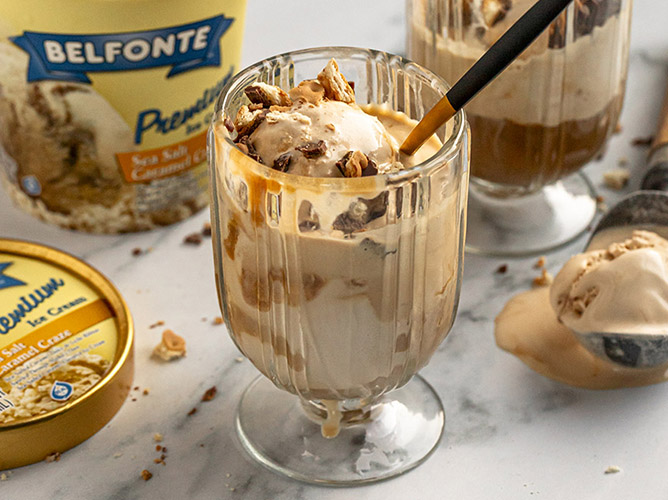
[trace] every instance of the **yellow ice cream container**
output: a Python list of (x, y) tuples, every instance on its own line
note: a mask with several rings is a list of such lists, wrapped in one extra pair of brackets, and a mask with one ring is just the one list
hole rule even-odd
[(129, 311), (120, 294), (108, 279), (84, 262), (56, 249), (29, 242), (0, 239), (0, 471), (36, 462), (70, 449), (99, 431), (120, 409), (131, 388), (134, 368), (133, 353), (133, 325)]
[(42, 219), (72, 229), (108, 233), (145, 230), (182, 220), (208, 204), (208, 178), (206, 170), (206, 133), (217, 94), (239, 68), (246, 6), (246, 0), (26, 0), (0, 2), (0, 178), (16, 204)]

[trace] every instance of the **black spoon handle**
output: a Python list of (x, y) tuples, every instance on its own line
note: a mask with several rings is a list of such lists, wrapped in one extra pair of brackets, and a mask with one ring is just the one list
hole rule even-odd
[(504, 33), (498, 40), (457, 82), (447, 93), (448, 99), (455, 110), (460, 109), (502, 71), (530, 45), (568, 5), (573, 0), (539, 0)]

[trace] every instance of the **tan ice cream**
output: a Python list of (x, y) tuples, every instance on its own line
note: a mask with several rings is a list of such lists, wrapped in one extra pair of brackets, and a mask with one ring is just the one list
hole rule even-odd
[(566, 263), (549, 288), (545, 287), (520, 294), (510, 300), (496, 319), (495, 326), (496, 343), (503, 349), (516, 355), (533, 369), (549, 377), (571, 385), (595, 389), (605, 389), (636, 386), (660, 382), (668, 379), (665, 366), (653, 369), (624, 368), (601, 360), (588, 351), (577, 339), (571, 329), (585, 333), (594, 331), (625, 333), (666, 333), (668, 329), (668, 241), (650, 231), (634, 231), (631, 238), (608, 244), (604, 249), (593, 250), (574, 256)]
[(565, 264), (552, 285), (550, 295), (551, 304), (561, 322), (569, 328), (583, 333), (594, 332), (663, 334), (668, 333), (668, 241), (649, 231), (634, 231), (631, 238), (619, 243), (614, 243), (604, 250), (595, 250), (574, 256)]
[[(223, 309), (231, 332), (240, 350), (275, 384), (308, 400), (321, 400), (328, 418), (323, 421), (323, 435), (336, 436), (343, 409), (338, 402), (347, 399), (372, 399), (407, 382), (430, 358), (452, 325), (458, 289), (460, 185), (452, 181), (453, 172), (447, 164), (430, 181), (439, 188), (431, 191), (431, 200), (421, 199), (424, 187), (407, 179), (398, 190), (386, 187), (380, 172), (404, 168), (397, 147), (416, 123), (404, 115), (379, 106), (360, 107), (338, 94), (328, 98), (322, 84), (309, 80), (309, 100), (290, 90), (291, 104), (272, 102), (268, 107), (242, 110), (236, 121), (236, 131), (251, 131), (234, 139), (245, 154), (229, 146), (227, 132), (221, 125), (216, 132), (217, 177), (221, 255), (217, 255)], [(434, 136), (413, 163), (434, 155), (442, 145)], [(266, 114), (259, 125), (243, 119), (245, 112)], [(265, 173), (253, 158), (278, 171)], [(343, 177), (363, 177), (351, 180), (342, 188)]]

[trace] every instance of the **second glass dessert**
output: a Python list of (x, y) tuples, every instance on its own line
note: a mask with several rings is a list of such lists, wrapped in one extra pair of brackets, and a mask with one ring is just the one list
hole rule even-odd
[(460, 286), (468, 171), (468, 126), (461, 111), (447, 127), (442, 127), (416, 158), (399, 158), (398, 146), (414, 125), (448, 90), (445, 82), (428, 71), (397, 56), (363, 49), (309, 49), (268, 59), (239, 73), (221, 94), (209, 136), (212, 183), (212, 219), (217, 282), (223, 314), (234, 342), (263, 374), (243, 395), (236, 419), (240, 440), (250, 454), (269, 468), (302, 480), (328, 484), (364, 483), (393, 476), (420, 464), (438, 444), (445, 423), (441, 403), (431, 387), (415, 373), (425, 366), (453, 324)]
[[(617, 124), (622, 105), (627, 72), (631, 0), (575, 0), (527, 50), (474, 99), (466, 107), (472, 131), (472, 181), (467, 249), (485, 254), (514, 255), (538, 253), (568, 242), (586, 229), (595, 213), (595, 195), (588, 178), (576, 171), (600, 154)], [(490, 46), (535, 2), (531, 0), (408, 0), (408, 56), (453, 82), (461, 77)]]

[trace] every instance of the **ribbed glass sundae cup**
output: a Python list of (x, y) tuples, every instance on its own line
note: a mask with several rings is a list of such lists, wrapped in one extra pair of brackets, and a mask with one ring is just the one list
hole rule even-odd
[(316, 75), (333, 56), (344, 74), (354, 85), (358, 105), (382, 105), (418, 120), (447, 92), (447, 84), (429, 71), (396, 55), (355, 48), (308, 49), (277, 56), (240, 71), (220, 94), (209, 135), (215, 268), (220, 304), (231, 336), (239, 350), (264, 374), (249, 386), (240, 403), (236, 424), (240, 440), (248, 452), (267, 467), (304, 481), (328, 484), (364, 483), (393, 476), (420, 464), (438, 444), (444, 425), (444, 411), (433, 389), (415, 373), (425, 366), (450, 330), (457, 307), (461, 279), (468, 169), (469, 131), (463, 112), (437, 133), (443, 145), (436, 155), (415, 167), (388, 174), (357, 178), (314, 178), (279, 172), (252, 160), (237, 148), (223, 122), (247, 102), (243, 89), (257, 80), (288, 89)]

